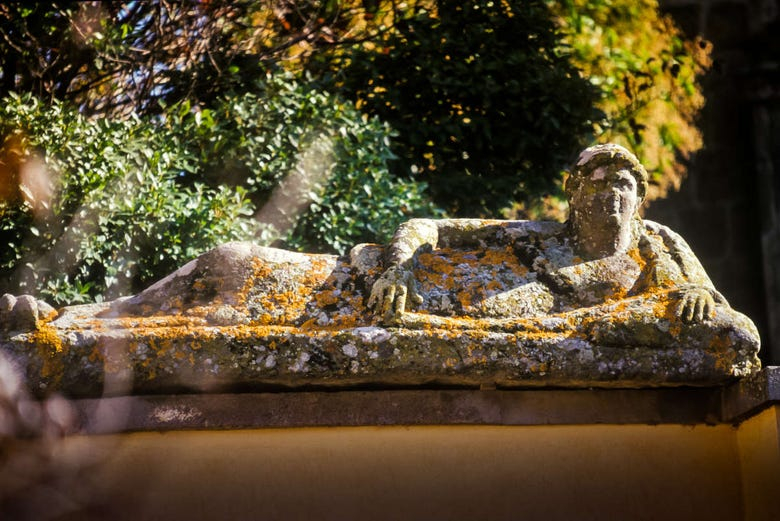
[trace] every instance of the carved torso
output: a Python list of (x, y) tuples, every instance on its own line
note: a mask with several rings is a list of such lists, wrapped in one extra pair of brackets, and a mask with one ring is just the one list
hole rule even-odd
[(414, 272), (424, 299), (419, 311), (448, 316), (530, 317), (562, 312), (637, 295), (651, 288), (666, 288), (685, 284), (689, 281), (683, 265), (684, 258), (675, 258), (654, 223), (648, 224), (636, 246), (625, 252), (594, 260), (580, 258), (562, 223), (535, 223), (529, 227), (508, 225), (494, 234), (495, 242), (483, 244), (477, 249), (462, 247), (445, 247), (417, 255)]

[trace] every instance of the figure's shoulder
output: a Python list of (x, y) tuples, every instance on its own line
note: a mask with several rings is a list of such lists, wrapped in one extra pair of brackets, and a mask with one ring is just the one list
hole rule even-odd
[(674, 232), (667, 226), (651, 220), (647, 219), (643, 219), (644, 228), (648, 232), (653, 233), (659, 235), (679, 235)]
[(643, 219), (645, 233), (659, 238), (667, 248), (676, 249), (690, 249), (683, 237), (667, 226), (648, 219)]
[[(688, 282), (711, 289), (714, 293), (715, 288), (701, 263), (691, 248), (681, 236), (666, 226), (649, 220), (644, 220), (644, 227), (647, 234), (661, 243), (666, 255), (681, 269), (682, 273)], [(716, 300), (725, 302), (725, 298), (716, 292)], [(651, 245), (653, 241), (648, 241)]]

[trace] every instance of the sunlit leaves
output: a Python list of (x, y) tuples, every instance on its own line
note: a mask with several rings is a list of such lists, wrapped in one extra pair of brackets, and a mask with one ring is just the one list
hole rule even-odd
[(597, 104), (604, 116), (594, 122), (595, 137), (600, 142), (617, 142), (632, 149), (647, 168), (651, 176), (650, 199), (663, 196), (669, 188), (678, 188), (686, 169), (683, 160), (699, 149), (703, 143), (695, 120), (704, 102), (698, 82), (699, 77), (709, 65), (709, 46), (706, 42), (686, 40), (670, 18), (660, 14), (656, 0), (548, 0), (548, 4), (556, 14), (574, 62), (601, 94)]

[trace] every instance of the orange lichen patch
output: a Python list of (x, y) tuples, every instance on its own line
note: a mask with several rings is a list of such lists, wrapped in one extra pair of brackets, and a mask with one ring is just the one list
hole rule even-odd
[(529, 272), (528, 268), (520, 264), (512, 248), (508, 246), (500, 248), (490, 248), (478, 250), (465, 250), (449, 248), (441, 248), (429, 253), (420, 254), (414, 275), (418, 281), (423, 292), (449, 293), (450, 299), (455, 301), (461, 308), (455, 312), (461, 311), (467, 314), (473, 311), (474, 306), (489, 296), (509, 289), (520, 283)]
[(639, 267), (641, 272), (645, 271), (646, 264), (646, 260), (642, 256), (638, 248), (632, 248), (626, 253)]
[(105, 359), (103, 352), (99, 349), (97, 345), (88, 353), (87, 357), (88, 361), (92, 363), (104, 363)]
[(284, 335), (298, 329), (286, 326), (264, 326), (239, 325), (235, 326), (229, 326), (216, 329), (212, 334), (214, 335), (219, 334), (225, 335), (238, 341), (253, 341), (262, 338)]
[(502, 265), (510, 269), (519, 275), (524, 276), (528, 274), (528, 268), (518, 263), (518, 260), (511, 245), (502, 249), (492, 248), (485, 249), (484, 254), (479, 263), (496, 266), (498, 265)]
[(340, 307), (333, 315), (331, 319), (331, 325), (340, 328), (350, 328), (358, 326), (365, 322), (366, 310), (363, 304), (363, 297), (358, 293), (344, 289), (341, 294)]
[(35, 345), (40, 348), (42, 348), (49, 353), (60, 353), (64, 352), (65, 348), (55, 328), (48, 324), (39, 324), (37, 329), (31, 332), (28, 337), (28, 342)]
[(499, 281), (495, 280), (490, 280), (486, 286), (487, 291), (498, 291), (504, 289), (504, 287)]
[(432, 286), (440, 287), (450, 289), (454, 288), (455, 281), (453, 277), (455, 270), (454, 260), (443, 255), (447, 251), (454, 251), (442, 249), (437, 253), (423, 253), (419, 255), (418, 262), (423, 269), (416, 270), (415, 275), (417, 279)]
[(604, 304), (619, 303), (625, 301), (628, 296), (629, 291), (625, 288), (620, 286), (616, 286), (613, 290), (604, 300)]
[(335, 290), (327, 290), (321, 291), (315, 294), (314, 298), (316, 303), (318, 307), (323, 307), (336, 304), (338, 304), (341, 291), (333, 289)]
[(302, 303), (301, 293), (292, 291), (286, 291), (282, 292), (278, 292), (265, 295), (260, 301), (265, 309), (277, 309), (281, 308), (288, 311), (292, 311), (305, 305), (305, 299)]
[(273, 324), (275, 320), (272, 315), (266, 313), (259, 316), (251, 322), (252, 324), (258, 326), (267, 326)]
[(303, 330), (310, 330), (314, 329), (318, 327), (317, 320), (317, 318), (313, 318), (306, 321), (302, 324), (299, 327)]
[(138, 317), (125, 317), (116, 319), (116, 323), (125, 329), (148, 328), (177, 328), (175, 327), (188, 328), (206, 324), (202, 316), (183, 315), (173, 314), (171, 315), (158, 315)]
[(713, 351), (724, 351), (729, 349), (734, 346), (731, 340), (722, 335), (715, 335), (710, 339), (709, 346)]
[[(248, 296), (253, 289), (260, 288), (257, 294), (253, 298), (262, 310), (266, 311), (267, 317), (261, 318), (259, 322), (271, 324), (293, 324), (303, 316), (308, 302), (322, 292), (321, 298), (335, 302), (336, 294), (328, 295), (321, 291), (315, 293), (316, 289), (321, 287), (334, 267), (331, 258), (325, 255), (319, 256), (312, 255), (307, 269), (303, 271), (301, 266), (291, 267), (286, 273), (283, 269), (280, 276), (280, 266), (269, 266), (262, 262), (255, 264), (255, 273), (254, 280), (248, 282), (242, 292)], [(261, 278), (274, 282), (274, 284), (264, 284)], [(289, 272), (296, 269), (301, 272)], [(288, 277), (279, 281), (280, 277)]]
[(62, 342), (55, 328), (47, 324), (39, 324), (38, 328), (29, 334), (27, 342), (35, 347), (38, 352), (38, 356), (42, 360), (41, 377), (46, 378), (52, 378), (56, 379), (60, 377), (63, 369), (61, 355), (66, 351), (66, 347)]
[(451, 358), (446, 358), (443, 363), (444, 366), (448, 368), (454, 368), (459, 364), (459, 360), (454, 358), (449, 357)]
[(677, 313), (677, 308), (678, 304), (677, 299), (672, 297), (673, 292), (663, 288), (655, 288), (644, 293), (641, 297), (647, 299), (650, 303), (653, 315), (657, 318), (667, 320), (673, 323), (678, 320)]
[(477, 289), (469, 286), (465, 288), (464, 287), (465, 291), (458, 292), (456, 296), (458, 301), (460, 304), (462, 309), (468, 311), (472, 307), (475, 300), (473, 293), (468, 290)]

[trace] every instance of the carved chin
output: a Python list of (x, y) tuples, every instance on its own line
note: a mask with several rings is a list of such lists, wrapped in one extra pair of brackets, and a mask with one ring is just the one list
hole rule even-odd
[(609, 242), (613, 236), (617, 241), (617, 236), (622, 232), (622, 221), (618, 215), (608, 215), (610, 216), (605, 216), (600, 219), (595, 219), (591, 222), (582, 222), (580, 225), (580, 229), (585, 233), (593, 237), (601, 237), (603, 241)]
[(593, 254), (604, 254), (609, 255), (615, 253), (624, 247), (624, 243), (623, 238), (625, 234), (621, 227), (619, 222), (605, 220), (597, 224), (589, 226), (585, 225), (580, 227), (580, 232), (577, 234), (579, 238), (578, 242)]

